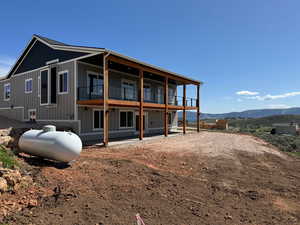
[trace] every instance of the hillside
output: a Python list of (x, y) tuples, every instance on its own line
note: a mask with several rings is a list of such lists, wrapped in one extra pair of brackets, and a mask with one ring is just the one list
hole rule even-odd
[[(300, 219), (300, 161), (281, 152), (268, 145), (260, 139), (247, 135), (212, 132), (203, 132), (175, 136), (167, 138), (159, 138), (127, 145), (113, 146), (105, 149), (94, 146), (83, 150), (80, 158), (69, 167), (62, 167), (57, 164), (24, 155), (21, 159), (30, 165), (36, 185), (27, 187), (42, 189), (38, 191), (30, 189), (27, 195), (35, 195), (35, 204), (11, 214), (6, 216), (0, 224), (62, 224), (66, 225), (83, 224), (91, 225), (100, 224), (130, 225), (137, 224), (135, 215), (139, 213), (145, 224), (150, 225), (162, 224), (166, 225), (177, 224), (211, 224), (215, 225), (236, 224), (248, 225), (252, 224), (269, 225), (299, 225)], [(16, 206), (23, 201), (22, 194), (18, 200), (14, 194), (6, 194), (6, 202), (0, 202), (2, 209)]]
[(254, 128), (265, 127), (270, 127), (275, 123), (286, 123), (295, 122), (300, 124), (300, 115), (274, 115), (276, 116), (271, 116), (259, 118), (236, 119), (230, 119), (229, 122), (229, 126), (243, 128), (250, 127)]
[[(218, 114), (214, 114), (202, 113), (201, 115), (201, 119), (211, 119), (232, 118), (257, 118), (270, 116), (277, 115), (300, 115), (300, 107), (294, 107), (296, 108), (280, 109), (266, 109), (248, 110), (240, 112), (234, 112)], [(187, 120), (190, 121), (195, 121), (196, 119), (196, 112), (190, 111), (188, 112), (187, 113)], [(182, 118), (182, 112), (179, 112), (179, 118)]]

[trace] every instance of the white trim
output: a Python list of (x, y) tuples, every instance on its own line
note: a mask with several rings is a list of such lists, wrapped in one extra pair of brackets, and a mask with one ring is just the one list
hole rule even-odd
[[(50, 81), (50, 69), (49, 67), (46, 69), (42, 70), (41, 69), (39, 74), (40, 76), (40, 106), (49, 105), (50, 95), (49, 97), (50, 93), (50, 89), (49, 85)], [(47, 103), (41, 103), (42, 98), (41, 95), (41, 85), (42, 87), (41, 82), (41, 76), (42, 72), (45, 72), (43, 71), (48, 71), (47, 76), (48, 82), (48, 86), (47, 90), (48, 94), (47, 99)]]
[[(6, 83), (5, 85), (4, 83), (3, 95), (4, 93), (3, 97), (4, 101), (10, 101), (12, 91), (11, 88), (11, 83)], [(9, 96), (9, 98), (6, 98), (6, 87), (9, 86), (10, 91)]]
[(46, 62), (46, 65), (54, 64), (59, 62), (59, 61), (58, 57), (57, 59), (51, 60)]
[[(24, 107), (22, 106), (16, 106), (18, 107), (14, 107), (13, 109), (24, 109)], [(10, 109), (8, 110), (12, 109), (9, 107), (3, 107), (5, 108), (0, 108), (0, 110), (7, 110)]]
[(96, 48), (92, 48), (77, 46), (69, 46), (55, 45), (51, 45), (52, 48), (58, 50), (73, 51), (78, 52), (91, 53), (95, 53), (99, 54), (100, 53), (104, 53), (105, 51), (105, 49)]
[[(57, 77), (58, 75), (58, 79), (57, 80), (58, 82), (57, 87), (58, 85), (57, 94), (61, 95), (64, 94), (68, 94), (69, 92), (69, 71), (67, 70), (63, 71), (58, 72)], [(60, 81), (61, 75), (65, 75), (63, 74), (67, 74), (67, 91), (60, 92), (61, 87), (60, 86)]]
[(16, 62), (12, 67), (10, 71), (8, 73), (9, 75), (12, 71), (13, 74), (16, 70), (17, 72), (17, 70), (24, 60), (27, 55), (35, 44), (37, 40), (35, 40), (31, 47), (28, 49), (27, 53), (26, 53), (21, 61), (15, 69), (13, 71), (14, 65), (15, 67), (17, 63), (21, 58), (24, 53), (28, 47), (32, 40), (32, 38), (28, 43), (27, 45), (20, 55)]
[[(95, 114), (94, 113), (95, 111), (102, 112), (100, 111), (104, 112), (104, 110), (102, 109), (97, 109), (93, 108), (92, 112), (93, 110), (92, 120), (93, 126), (92, 130), (95, 131), (103, 130), (104, 129), (100, 127), (101, 123), (101, 119), (102, 121), (103, 119), (103, 117), (101, 117), (101, 113), (100, 112), (99, 119), (99, 123), (100, 121), (99, 128), (95, 128), (94, 125), (94, 120), (95, 120), (94, 116)], [(103, 120), (103, 125), (104, 125), (104, 121)]]
[(77, 85), (78, 69), (78, 61), (74, 61), (74, 120), (78, 120), (78, 114), (77, 99), (78, 98), (77, 93)]
[[(47, 66), (42, 66), (44, 67), (40, 67), (35, 69), (20, 73), (16, 74), (12, 74), (11, 77), (4, 79), (0, 80), (0, 82), (7, 81), (5, 80), (9, 80), (13, 77), (25, 75), (32, 72), (38, 71), (49, 67)], [(92, 54), (91, 54), (75, 58), (68, 60), (58, 63), (56, 64), (58, 65), (62, 65), (73, 61), (82, 59), (94, 56), (102, 53), (94, 53)], [(8, 76), (10, 73), (10, 72), (6, 75)], [(13, 68), (15, 65), (12, 67)]]
[[(126, 109), (122, 110), (123, 109), (119, 110), (119, 129), (130, 129), (135, 128), (135, 110), (124, 110)], [(125, 126), (127, 127), (121, 127), (121, 112), (132, 112), (133, 117), (132, 120), (132, 125), (131, 127)], [(126, 126), (127, 124), (127, 114), (126, 116)]]
[(40, 74), (38, 74), (37, 81), (38, 82), (37, 89), (37, 94), (40, 99), (41, 93), (41, 78)]
[[(25, 94), (28, 94), (33, 92), (33, 79), (31, 78), (27, 79), (25, 79)], [(27, 91), (26, 88), (27, 90), (27, 82), (28, 82), (31, 81), (31, 91)]]

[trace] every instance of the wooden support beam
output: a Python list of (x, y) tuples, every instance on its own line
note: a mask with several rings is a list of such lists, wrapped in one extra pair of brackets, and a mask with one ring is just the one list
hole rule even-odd
[(109, 106), (108, 102), (109, 96), (109, 79), (108, 74), (109, 76), (108, 65), (108, 59), (105, 55), (103, 58), (103, 81), (104, 90), (103, 93), (103, 111), (104, 109), (103, 118), (103, 142), (104, 146), (106, 146), (108, 145), (109, 137)]
[(140, 98), (139, 115), (139, 139), (142, 140), (144, 136), (144, 111), (143, 107), (144, 97), (144, 84), (143, 79), (144, 81), (144, 75), (143, 70), (139, 70), (139, 88)]
[(186, 134), (186, 86), (184, 83), (183, 88), (183, 134)]
[(165, 77), (164, 88), (164, 98), (165, 104), (164, 119), (164, 134), (167, 138), (168, 134), (168, 77)]
[(200, 132), (200, 85), (197, 85), (197, 132)]

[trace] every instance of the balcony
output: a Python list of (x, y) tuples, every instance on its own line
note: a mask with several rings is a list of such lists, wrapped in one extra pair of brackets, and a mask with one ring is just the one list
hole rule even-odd
[[(130, 106), (139, 106), (139, 94), (137, 89), (130, 88), (124, 87), (109, 87), (109, 100), (110, 104), (114, 105), (118, 102), (120, 105), (122, 101), (126, 106), (125, 102)], [(79, 104), (85, 104), (90, 105), (99, 104), (103, 104), (103, 85), (97, 85), (99, 86), (85, 87), (78, 87), (77, 98)], [(164, 108), (164, 98), (163, 94), (159, 94), (152, 91), (154, 90), (144, 89), (144, 103), (145, 107), (150, 107)], [(175, 95), (176, 96), (169, 96), (168, 104), (170, 108), (178, 109), (179, 110), (183, 109), (184, 103), (183, 97)], [(197, 100), (194, 98), (186, 98), (186, 107), (193, 108), (197, 107)]]

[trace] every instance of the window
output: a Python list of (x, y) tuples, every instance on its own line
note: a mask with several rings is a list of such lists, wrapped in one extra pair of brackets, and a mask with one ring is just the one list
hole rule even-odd
[(175, 93), (174, 89), (170, 88), (168, 88), (168, 96), (169, 102), (168, 100), (169, 104), (175, 104)]
[(39, 74), (38, 79), (38, 97), (42, 96), (41, 95), (41, 78)]
[(134, 81), (124, 80), (122, 82), (122, 89), (121, 87), (122, 95), (122, 99), (125, 100), (134, 100), (136, 97), (136, 92), (135, 83)]
[(59, 72), (59, 80), (58, 78), (59, 82), (59, 94), (64, 94), (68, 93), (68, 71), (62, 71), (64, 72)]
[(32, 93), (33, 85), (33, 80), (31, 79), (26, 79), (25, 82), (25, 93)]
[(163, 97), (164, 97), (163, 94), (163, 88), (162, 87), (158, 87), (157, 94), (157, 99), (158, 103), (162, 103), (161, 104), (164, 102)]
[(89, 88), (87, 90), (89, 95), (90, 94), (103, 96), (103, 77), (98, 74), (97, 73), (88, 71), (88, 76), (87, 85)]
[(40, 76), (40, 101), (41, 105), (45, 105), (48, 104), (49, 100), (48, 102), (48, 90), (49, 92), (48, 88), (49, 84), (48, 86), (48, 69), (46, 70), (41, 71)]
[(172, 113), (168, 113), (168, 124), (171, 125), (172, 125)]
[(144, 100), (147, 101), (151, 101), (151, 86), (149, 84), (145, 84), (144, 87)]
[(52, 67), (50, 71), (51, 71), (50, 74), (51, 83), (50, 94), (50, 103), (52, 104), (56, 104), (57, 102), (57, 69), (56, 67)]
[(36, 109), (29, 109), (28, 112), (28, 117), (30, 121), (35, 121), (36, 119)]
[(11, 87), (10, 83), (8, 83), (4, 85), (4, 100), (6, 101), (10, 100), (11, 92)]
[(133, 112), (131, 111), (120, 111), (120, 128), (133, 128)]
[(94, 110), (93, 113), (93, 128), (94, 130), (98, 130), (103, 129), (103, 110)]

